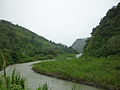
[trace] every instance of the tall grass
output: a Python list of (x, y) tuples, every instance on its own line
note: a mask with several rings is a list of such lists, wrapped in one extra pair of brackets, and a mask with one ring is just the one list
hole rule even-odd
[[(4, 74), (1, 79), (0, 77), (0, 90), (30, 90), (26, 88), (25, 87), (25, 78), (22, 78), (19, 73), (17, 74), (15, 70), (15, 68), (12, 73), (12, 76), (11, 77), (7, 76), (5, 78)], [(41, 86), (35, 90), (50, 90), (52, 89), (49, 89), (48, 85), (46, 84), (48, 83), (46, 83), (42, 86)]]
[(53, 76), (66, 79), (71, 80), (78, 82), (87, 82), (89, 84), (93, 83), (91, 84), (97, 85), (104, 88), (111, 88), (117, 90), (119, 90), (120, 88), (120, 57), (116, 57), (102, 58), (85, 57), (83, 57), (79, 59), (64, 60), (58, 60), (50, 62), (42, 62), (34, 65), (33, 68), (36, 72)]
[(6, 73), (6, 64), (5, 60), (6, 60), (4, 56), (2, 54), (3, 61), (4, 59), (3, 65), (3, 69), (4, 73), (2, 77), (0, 79), (0, 89), (3, 90), (25, 90), (25, 79), (21, 77), (19, 73), (17, 74), (14, 68), (14, 71), (13, 69), (12, 76), (11, 77), (7, 76)]

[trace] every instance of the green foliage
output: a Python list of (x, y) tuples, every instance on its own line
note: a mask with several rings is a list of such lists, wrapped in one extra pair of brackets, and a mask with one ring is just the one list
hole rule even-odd
[(120, 56), (120, 3), (116, 6), (115, 6), (107, 12), (106, 16), (104, 17), (96, 28), (94, 28), (91, 34), (92, 34), (92, 37), (88, 40), (84, 50), (84, 54), (91, 56), (100, 57), (107, 57), (112, 55), (116, 55)]
[(6, 76), (4, 74), (4, 77), (3, 75), (1, 79), (0, 77), (0, 90), (25, 90), (25, 79), (20, 76), (20, 74), (17, 74), (15, 71), (15, 69), (12, 74), (12, 77)]
[(4, 59), (3, 65), (3, 69), (4, 73), (2, 77), (0, 77), (0, 90), (25, 90), (25, 79), (20, 76), (20, 74), (16, 74), (16, 73), (15, 69), (12, 74), (12, 75), (11, 79), (10, 77), (6, 75), (6, 60), (5, 56), (1, 54), (3, 61)]
[(119, 90), (120, 88), (120, 70), (120, 57), (116, 57), (102, 58), (85, 57), (81, 57), (83, 58), (77, 59), (76, 58), (69, 60), (65, 59), (61, 60), (62, 58), (59, 60), (45, 62), (41, 62), (37, 64), (34, 64), (33, 69), (34, 70), (39, 73), (40, 73), (52, 76), (74, 81), (79, 82), (81, 81), (82, 83), (85, 82), (95, 85), (95, 84), (104, 88), (111, 88), (117, 90)]

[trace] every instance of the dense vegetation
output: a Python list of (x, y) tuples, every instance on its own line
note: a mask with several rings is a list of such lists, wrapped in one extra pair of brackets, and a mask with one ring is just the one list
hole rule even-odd
[(104, 17), (96, 28), (93, 28), (93, 30), (91, 34), (92, 34), (92, 37), (87, 40), (87, 44), (84, 51), (85, 55), (95, 56), (98, 57), (105, 57), (113, 55), (119, 55), (120, 57), (120, 3), (116, 6), (115, 6), (107, 12), (106, 16)]
[(46, 39), (30, 31), (29, 30), (17, 25), (15, 25), (10, 22), (4, 20), (0, 20), (0, 67), (1, 69), (2, 61), (2, 54), (6, 57), (6, 61), (8, 65), (9, 64), (21, 62), (31, 61), (41, 59), (47, 59), (52, 58), (58, 54), (69, 53), (76, 53), (76, 51), (70, 47), (68, 47), (64, 45), (61, 44), (57, 44), (53, 42), (49, 41)]
[(53, 76), (55, 77), (64, 79), (74, 81), (80, 83), (82, 83), (99, 87), (110, 89), (114, 89), (119, 90), (120, 88), (120, 65), (119, 67), (120, 63), (119, 57), (104, 58), (99, 58), (87, 57), (83, 57), (85, 58), (75, 59), (76, 58), (69, 60), (65, 59), (61, 59), (54, 61), (48, 61), (39, 63), (34, 65), (33, 69), (37, 72), (43, 74), (50, 75), (48, 76)]
[(73, 43), (71, 47), (78, 51), (80, 53), (84, 52), (83, 51), (83, 47), (84, 49), (86, 39), (80, 39), (82, 38), (78, 39)]

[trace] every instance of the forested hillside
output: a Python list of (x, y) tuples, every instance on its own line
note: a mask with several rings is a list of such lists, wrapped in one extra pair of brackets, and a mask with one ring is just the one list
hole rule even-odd
[(80, 39), (82, 38), (78, 39), (73, 43), (71, 47), (78, 51), (80, 53), (84, 52), (83, 51), (83, 49), (85, 45), (85, 39)]
[(105, 57), (113, 55), (120, 55), (120, 2), (118, 5), (113, 7), (113, 8), (109, 10), (104, 18), (102, 18), (98, 26), (93, 29), (91, 35), (92, 35), (91, 38), (90, 37), (87, 41), (87, 46), (86, 44), (84, 54), (92, 56), (101, 57)]
[(7, 62), (7, 64), (15, 63), (18, 62), (22, 62), (31, 61), (37, 59), (43, 59), (54, 58), (52, 57), (58, 54), (69, 53), (75, 53), (77, 52), (73, 49), (61, 44), (57, 44), (53, 42), (49, 41), (43, 37), (39, 36), (36, 34), (32, 32), (25, 28), (18, 25), (15, 25), (10, 22), (4, 20), (0, 20), (0, 68), (2, 63), (2, 58), (5, 57)]

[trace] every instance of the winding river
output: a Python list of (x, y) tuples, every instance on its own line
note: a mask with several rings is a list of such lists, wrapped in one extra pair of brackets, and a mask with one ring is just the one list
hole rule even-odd
[[(29, 90), (34, 90), (41, 85), (44, 85), (42, 84), (47, 83), (49, 87), (53, 90), (72, 90), (73, 86), (74, 88), (75, 86), (76, 90), (102, 90), (104, 89), (100, 89), (90, 86), (79, 84), (68, 81), (62, 80), (47, 76), (39, 74), (35, 72), (30, 68), (32, 68), (32, 64), (37, 63), (42, 61), (35, 61), (37, 62), (32, 62), (19, 64), (15, 64), (7, 67), (6, 72), (7, 70), (7, 75), (11, 75), (11, 74), (14, 69), (15, 68), (17, 72), (21, 72), (20, 73), (24, 78), (25, 76), (26, 82), (25, 81), (26, 87), (29, 87)], [(3, 71), (1, 71), (0, 74), (1, 76), (3, 73)]]

